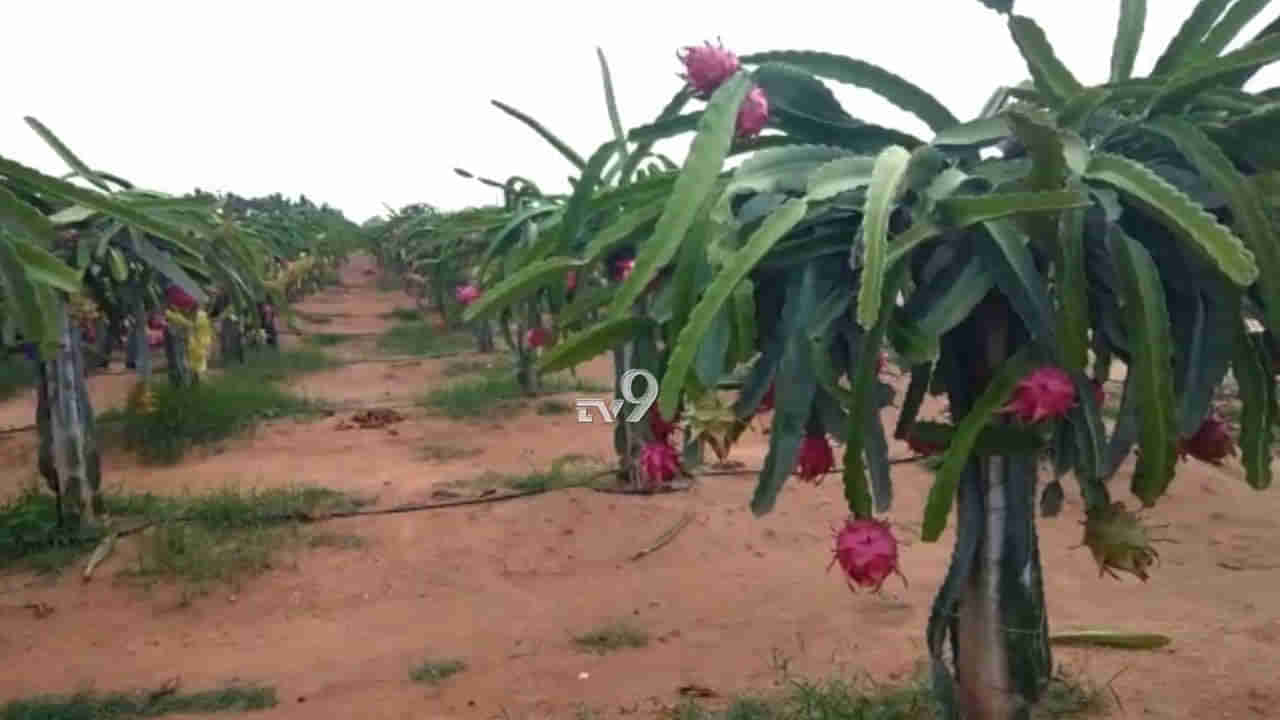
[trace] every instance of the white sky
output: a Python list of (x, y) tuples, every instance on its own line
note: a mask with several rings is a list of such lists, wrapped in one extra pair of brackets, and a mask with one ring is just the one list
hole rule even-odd
[[(738, 54), (777, 49), (810, 49), (840, 53), (879, 64), (930, 91), (963, 120), (973, 117), (996, 86), (1024, 80), (1027, 71), (1000, 17), (974, 0), (796, 0), (773, 4), (657, 0), (613, 6), (606, 2), (465, 0), (461, 2), (228, 0), (214, 2), (118, 0), (10, 0), (4, 9), (4, 85), (0, 99), (0, 154), (50, 173), (63, 174), (64, 165), (22, 121), (24, 114), (38, 117), (94, 168), (113, 172), (142, 187), (175, 193), (201, 188), (253, 196), (277, 192), (330, 203), (356, 221), (416, 201), (450, 209), (496, 202), (497, 191), (453, 174), (456, 166), (500, 180), (519, 173), (549, 191), (567, 191), (571, 166), (535, 134), (488, 103), (495, 97), (539, 119), (585, 157), (611, 136), (594, 49), (599, 44), (609, 59), (624, 127), (649, 123), (679, 86), (677, 48), (718, 36)], [(1087, 85), (1105, 81), (1120, 0), (1017, 0), (1017, 11), (1038, 20), (1065, 64)], [(1147, 73), (1196, 0), (1152, 0), (1137, 73)], [(834, 88), (854, 116), (930, 137), (922, 123), (862, 90)], [(1253, 80), (1254, 90), (1280, 84), (1280, 67), (1270, 67)], [(1272, 7), (1242, 33), (1239, 44), (1280, 13)], [(690, 136), (660, 147), (681, 162)]]

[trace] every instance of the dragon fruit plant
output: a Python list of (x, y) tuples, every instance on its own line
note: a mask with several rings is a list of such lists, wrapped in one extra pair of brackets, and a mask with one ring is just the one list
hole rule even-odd
[[(0, 324), (0, 347), (20, 341), (30, 349), (37, 376), (38, 469), (55, 497), (61, 525), (96, 524), (101, 516), (101, 471), (93, 409), (87, 389), (86, 367), (106, 365), (117, 343), (127, 336), (126, 365), (137, 370), (141, 381), (131, 397), (149, 397), (150, 351), (168, 331), (168, 323), (149, 323), (166, 305), (187, 313), (208, 302), (204, 287), (217, 287), (226, 307), (241, 309), (266, 296), (265, 253), (269, 250), (288, 255), (310, 251), (329, 262), (354, 245), (353, 226), (331, 209), (305, 204), (284, 220), (274, 213), (241, 214), (229, 207), (232, 199), (199, 192), (180, 198), (140, 189), (114, 175), (92, 170), (43, 124), (29, 116), (26, 123), (44, 139), (85, 185), (74, 184), (0, 156), (0, 248)], [(83, 296), (98, 310), (95, 324), (83, 329), (74, 322), (76, 298)], [(196, 366), (207, 360), (212, 336), (206, 321), (197, 323)]]
[[(633, 139), (624, 132), (618, 115), (609, 69), (602, 52), (598, 54), (613, 138), (585, 160), (534, 119), (496, 100), (494, 105), (534, 130), (560, 152), (578, 171), (568, 198), (545, 196), (520, 177), (504, 183), (478, 179), (502, 187), (530, 188), (522, 202), (508, 204), (507, 223), (490, 234), (489, 246), (479, 267), (487, 291), (464, 311), (466, 322), (513, 322), (513, 338), (535, 339), (530, 330), (543, 328), (551, 337), (538, 344), (536, 356), (528, 342), (517, 350), (519, 366), (537, 377), (532, 364), (536, 359), (543, 373), (572, 367), (577, 362), (558, 353), (558, 338), (599, 324), (608, 303), (628, 280), (636, 265), (636, 246), (650, 234), (678, 174), (675, 163), (652, 150), (654, 140)], [(711, 446), (721, 460), (745, 425), (708, 395), (691, 404), (682, 424), (683, 437), (656, 437), (649, 426), (618, 423), (615, 438), (624, 489), (644, 493), (668, 485), (667, 479), (654, 484), (652, 467), (671, 465), (642, 460), (657, 457), (656, 441), (678, 449), (681, 472), (700, 463), (702, 446)], [(659, 375), (664, 371), (657, 334), (630, 333), (613, 346), (616, 396), (622, 400), (621, 380), (630, 369), (644, 369)], [(717, 76), (738, 72), (737, 62), (716, 50), (711, 56), (697, 47), (686, 50), (688, 75), (704, 88), (711, 88)], [(647, 317), (669, 313), (673, 277), (651, 277), (632, 301), (636, 315)], [(768, 114), (767, 99), (759, 92), (756, 103), (743, 108), (743, 137), (757, 134)], [(683, 88), (659, 116), (659, 122), (671, 121), (698, 90), (692, 86)], [(739, 353), (748, 353), (753, 339), (742, 335), (735, 343)], [(711, 371), (718, 376), (730, 365), (722, 362)], [(620, 414), (628, 415), (634, 407), (627, 402)]]
[[(715, 390), (722, 379), (745, 371), (734, 410), (744, 421), (758, 413), (768, 392), (773, 410), (767, 457), (750, 507), (759, 515), (771, 511), (788, 476), (828, 467), (815, 437), (841, 440), (843, 484), (850, 515), (833, 551), (851, 584), (874, 588), (899, 569), (896, 537), (881, 519), (893, 502), (883, 407), (899, 407), (893, 436), (937, 455), (920, 534), (936, 543), (955, 512), (953, 560), (930, 613), (926, 634), (940, 718), (1025, 719), (1048, 683), (1052, 666), (1036, 526), (1037, 494), (1043, 516), (1058, 513), (1067, 476), (1078, 484), (1085, 511), (1084, 543), (1104, 572), (1146, 577), (1156, 556), (1151, 527), (1110, 480), (1137, 447), (1129, 491), (1148, 509), (1170, 488), (1179, 454), (1222, 463), (1238, 443), (1245, 481), (1259, 490), (1270, 485), (1270, 428), (1280, 420), (1273, 369), (1280, 348), (1280, 226), (1280, 124), (1275, 93), (1245, 89), (1258, 69), (1280, 59), (1280, 23), (1273, 22), (1238, 50), (1223, 52), (1268, 3), (1202, 1), (1145, 78), (1132, 77), (1145, 19), (1145, 2), (1123, 0), (1109, 79), (1088, 87), (1057, 58), (1045, 32), (1030, 18), (1013, 14), (1013, 0), (983, 0), (1003, 16), (1032, 78), (1016, 88), (999, 88), (977, 118), (963, 123), (925, 90), (870, 63), (820, 51), (682, 53), (687, 83), (660, 118), (593, 156), (591, 167), (605, 168), (611, 154), (691, 131), (695, 134), (681, 172), (628, 188), (627, 207), (578, 243), (589, 224), (553, 244), (492, 302), (552, 284), (567, 270), (596, 264), (625, 239), (634, 262), (603, 303), (599, 321), (563, 338), (538, 364), (544, 371), (567, 367), (629, 342), (659, 374), (658, 413), (669, 418)], [(925, 121), (933, 140), (859, 120), (839, 103), (825, 80), (868, 89)], [(1239, 386), (1243, 407), (1237, 440), (1211, 414), (1211, 399), (1228, 376)], [(1098, 393), (1115, 359), (1127, 366), (1117, 422), (1103, 423)], [(904, 389), (880, 382), (876, 366), (887, 343), (911, 377)], [(757, 87), (768, 105), (762, 134), (744, 138), (743, 109)], [(925, 396), (946, 397), (948, 423), (917, 417)], [(574, 197), (593, 196), (589, 172), (576, 183)], [(680, 112), (694, 93), (707, 97), (704, 108)], [(723, 169), (728, 157), (749, 155), (735, 170)], [(1044, 458), (1054, 470), (1043, 482), (1036, 470)], [(1254, 318), (1266, 331), (1253, 334), (1245, 318)]]

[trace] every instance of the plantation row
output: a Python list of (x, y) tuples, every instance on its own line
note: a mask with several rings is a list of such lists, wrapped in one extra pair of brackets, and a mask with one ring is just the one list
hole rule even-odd
[[(1003, 15), (1032, 79), (1018, 86), (997, 88), (978, 118), (963, 122), (925, 90), (870, 63), (821, 51), (771, 51), (743, 56), (711, 43), (682, 50), (686, 82), (649, 124), (625, 130), (603, 53), (599, 57), (612, 136), (584, 157), (522, 111), (493, 102), (554, 147), (575, 168), (570, 194), (550, 194), (522, 175), (499, 181), (457, 172), (501, 191), (502, 205), (446, 214), (425, 205), (405, 207), (368, 230), (379, 262), (406, 277), (447, 326), (466, 324), (483, 350), (505, 345), (524, 391), (537, 392), (539, 377), (611, 352), (626, 416), (641, 391), (621, 392), (625, 372), (642, 368), (660, 379), (647, 423), (614, 425), (621, 487), (636, 493), (667, 489), (701, 465), (707, 447), (722, 461), (752, 420), (771, 411), (768, 453), (751, 505), (755, 514), (769, 513), (789, 475), (812, 481), (837, 470), (832, 440), (843, 446), (842, 481), (851, 516), (837, 536), (834, 553), (852, 585), (877, 588), (899, 569), (898, 541), (885, 519), (894, 498), (883, 409), (899, 408), (892, 435), (930, 458), (935, 475), (923, 518), (922, 539), (937, 542), (954, 514), (955, 552), (926, 627), (933, 689), (943, 717), (1022, 718), (1043, 694), (1052, 670), (1035, 516), (1060, 512), (1066, 475), (1074, 476), (1087, 514), (1083, 541), (1103, 572), (1146, 578), (1156, 555), (1151, 526), (1123, 501), (1114, 477), (1137, 449), (1128, 489), (1145, 508), (1167, 492), (1183, 459), (1219, 463), (1238, 453), (1246, 482), (1259, 490), (1270, 486), (1280, 327), (1280, 89), (1246, 90), (1258, 70), (1280, 59), (1280, 20), (1227, 51), (1268, 2), (1202, 0), (1145, 78), (1133, 74), (1145, 22), (1145, 2), (1123, 0), (1107, 82), (1086, 86), (1056, 56), (1045, 32), (1030, 18), (1013, 14), (1013, 0), (982, 0)], [(868, 89), (921, 119), (934, 133), (932, 140), (862, 121), (837, 100), (827, 81)], [(1237, 432), (1215, 411), (1215, 392), (1234, 384), (1243, 403)], [(1115, 423), (1103, 422), (1103, 387), (1123, 367), (1123, 393)], [(693, 138), (682, 166), (652, 150), (656, 141), (688, 134)], [(901, 385), (884, 373), (886, 353), (910, 379)], [(946, 403), (944, 415), (922, 416), (929, 396)], [(1037, 477), (1041, 460), (1053, 466), (1047, 483)]]
[(278, 195), (252, 199), (195, 191), (181, 197), (145, 190), (111, 173), (89, 167), (36, 119), (26, 121), (68, 165), (74, 182), (39, 172), (0, 156), (0, 325), (3, 329), (1, 364), (31, 363), (38, 394), (39, 471), (57, 499), (59, 522), (68, 527), (94, 523), (102, 509), (99, 443), (85, 375), (107, 364), (114, 351), (124, 349), (126, 367), (136, 371), (139, 383), (129, 399), (130, 410), (143, 417), (154, 408), (152, 357), (164, 355), (168, 392), (204, 397), (196, 387), (207, 373), (215, 342), (223, 365), (243, 364), (248, 346), (278, 346), (277, 318), (292, 300), (332, 279), (349, 251), (362, 245), (361, 232), (335, 209), (301, 198), (295, 202)]

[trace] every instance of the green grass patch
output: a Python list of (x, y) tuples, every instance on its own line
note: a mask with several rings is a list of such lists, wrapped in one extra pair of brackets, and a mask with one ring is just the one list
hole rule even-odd
[(568, 414), (574, 411), (574, 406), (563, 400), (553, 398), (538, 403), (535, 409), (536, 414), (543, 416), (561, 415)]
[(630, 649), (647, 647), (650, 639), (648, 632), (625, 621), (614, 621), (573, 637), (574, 644), (581, 650), (598, 654), (604, 654), (624, 649)]
[(252, 352), (246, 365), (233, 367), (218, 375), (210, 375), (194, 386), (178, 389), (163, 381), (153, 383), (154, 402), (150, 412), (142, 412), (132, 405), (102, 414), (99, 419), (106, 422), (119, 421), (119, 439), (127, 450), (136, 451), (143, 461), (160, 464), (175, 464), (193, 447), (219, 442), (248, 429), (267, 419), (318, 412), (322, 409), (317, 403), (298, 396), (276, 384), (291, 377), (332, 367), (336, 364), (326, 354), (313, 350), (294, 350), (281, 352), (263, 350)]
[(436, 356), (466, 351), (474, 346), (474, 338), (464, 331), (446, 332), (430, 326), (426, 323), (420, 320), (413, 322), (407, 322), (394, 325), (377, 339), (378, 350), (392, 354)]
[[(504, 410), (519, 410), (530, 398), (520, 387), (512, 371), (504, 371), (463, 379), (429, 392), (421, 399), (420, 405), (454, 419), (479, 418), (490, 418)], [(565, 375), (543, 378), (539, 394), (546, 395), (569, 392), (595, 393), (608, 392), (603, 386)]]
[(36, 382), (36, 374), (30, 363), (20, 355), (0, 356), (0, 401), (7, 400), (24, 390), (33, 386)]
[(377, 273), (375, 282), (375, 286), (378, 291), (385, 292), (392, 292), (402, 290), (406, 287), (404, 279), (400, 274), (384, 269)]
[(278, 701), (274, 688), (262, 686), (236, 686), (217, 690), (189, 693), (82, 693), (71, 695), (50, 695), (11, 701), (0, 707), (0, 720), (132, 720), (136, 718), (153, 718), (176, 714), (203, 714), (258, 711), (275, 707)]
[(590, 486), (605, 466), (600, 460), (582, 455), (570, 454), (561, 457), (552, 462), (549, 468), (544, 470), (532, 470), (526, 473), (508, 473), (486, 472), (474, 477), (454, 482), (451, 486), (468, 488), (473, 491), (511, 490), (522, 492), (544, 492), (569, 488)]
[(424, 313), (420, 310), (412, 308), (397, 307), (388, 312), (380, 314), (379, 317), (383, 319), (393, 320), (400, 323), (418, 323), (423, 321)]
[(331, 347), (343, 344), (354, 340), (357, 336), (351, 334), (333, 333), (316, 333), (312, 334), (304, 335), (304, 342), (318, 347)]
[(229, 367), (220, 376), (242, 378), (259, 382), (276, 382), (288, 380), (303, 375), (335, 368), (339, 363), (333, 358), (322, 351), (310, 348), (289, 349), (253, 348), (246, 353), (246, 364)]
[(467, 665), (464, 661), (456, 659), (444, 659), (442, 660), (427, 660), (413, 667), (410, 671), (410, 678), (413, 682), (431, 685), (437, 685), (448, 678), (467, 669)]
[(341, 314), (335, 313), (317, 313), (304, 311), (294, 309), (293, 314), (299, 318), (309, 323), (323, 325), (333, 323), (335, 317), (341, 316)]
[[(297, 522), (306, 517), (355, 509), (364, 502), (338, 491), (314, 487), (294, 487), (239, 492), (231, 488), (193, 496), (168, 497), (151, 494), (103, 495), (104, 510), (109, 517), (157, 523), (141, 538), (139, 558), (128, 574), (146, 577), (166, 576), (200, 582), (211, 580), (229, 581), (270, 568), (275, 553), (294, 538)], [(54, 497), (37, 489), (30, 489), (0, 508), (0, 569), (15, 568), (47, 573), (60, 571), (91, 551), (102, 536), (101, 530), (79, 531), (58, 528)]]
[(308, 546), (314, 548), (329, 548), (349, 550), (361, 549), (367, 546), (367, 540), (360, 535), (329, 532), (319, 532), (311, 535), (307, 541)]
[(451, 361), (445, 365), (441, 373), (447, 377), (454, 377), (481, 374), (487, 374), (510, 370), (512, 366), (510, 360), (504, 356), (494, 358), (466, 359)]
[(450, 445), (427, 444), (422, 450), (423, 459), (433, 462), (447, 462), (482, 454), (483, 450), (475, 448), (462, 448)]
[[(926, 682), (922, 679), (902, 686), (885, 686), (866, 681), (858, 682), (839, 679), (816, 682), (788, 677), (786, 690), (759, 696), (746, 696), (735, 698), (714, 708), (698, 701), (688, 700), (669, 712), (671, 720), (937, 720)], [(1060, 672), (1054, 678), (1032, 715), (1035, 720), (1052, 720), (1100, 715), (1106, 710), (1107, 704), (1102, 689), (1081, 682), (1073, 676)]]

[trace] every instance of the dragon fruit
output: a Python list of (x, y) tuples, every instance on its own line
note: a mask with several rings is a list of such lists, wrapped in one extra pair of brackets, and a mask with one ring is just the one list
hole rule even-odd
[(675, 449), (665, 441), (652, 441), (643, 446), (638, 458), (638, 466), (640, 474), (650, 489), (655, 489), (669, 484), (680, 471), (680, 461)]
[(738, 137), (743, 138), (753, 137), (763, 130), (769, 119), (769, 103), (767, 97), (762, 88), (757, 86), (750, 90), (738, 112), (736, 123), (736, 133)]
[(166, 291), (166, 301), (172, 307), (183, 312), (194, 310), (198, 304), (192, 296), (176, 285), (170, 285)]
[(908, 434), (905, 441), (909, 448), (918, 455), (927, 457), (939, 454), (945, 450), (945, 447), (925, 440), (913, 431)]
[(854, 585), (873, 588), (873, 592), (879, 591), (885, 580), (892, 574), (897, 574), (906, 581), (898, 566), (898, 542), (887, 523), (873, 519), (850, 518), (842, 529), (836, 533), (834, 555), (832, 564), (839, 563), (846, 576), (850, 588), (854, 590)]
[(573, 292), (577, 286), (577, 275), (575, 271), (567, 271), (565, 279), (565, 284), (567, 292)]
[(717, 88), (741, 69), (741, 65), (736, 55), (719, 44), (714, 47), (709, 41), (702, 46), (688, 46), (677, 52), (677, 57), (685, 67), (686, 72), (680, 76), (694, 92), (695, 96), (703, 100), (708, 100)]
[(1103, 382), (1098, 379), (1091, 380), (1094, 390), (1094, 397), (1096, 406), (1100, 409), (1105, 405), (1106, 395)]
[(475, 286), (471, 284), (466, 284), (458, 287), (455, 291), (455, 298), (460, 304), (466, 306), (472, 303), (480, 297), (481, 291)]
[(541, 327), (535, 327), (530, 329), (526, 332), (525, 339), (526, 344), (531, 348), (538, 348), (550, 345), (552, 342), (552, 334), (548, 329)]
[(1225, 457), (1236, 455), (1236, 447), (1234, 441), (1228, 432), (1226, 423), (1214, 412), (1206, 417), (1195, 433), (1179, 442), (1178, 452), (1181, 459), (1190, 456), (1212, 465), (1221, 465)]
[(624, 281), (628, 278), (634, 268), (635, 262), (634, 258), (630, 258), (617, 261), (615, 266), (616, 276), (619, 282)]
[(835, 463), (834, 454), (825, 434), (808, 434), (802, 441), (796, 459), (795, 474), (805, 481), (815, 483), (824, 475), (834, 469)]
[(758, 407), (758, 412), (768, 412), (773, 410), (775, 406), (775, 384), (771, 383), (761, 400)]
[(1000, 412), (1013, 414), (1019, 420), (1029, 423), (1035, 423), (1047, 418), (1056, 419), (1065, 415), (1076, 403), (1075, 387), (1069, 375), (1058, 367), (1041, 367), (1020, 380), (1014, 391), (1012, 399)]
[(1122, 502), (1117, 502), (1093, 509), (1087, 513), (1083, 543), (1091, 552), (1099, 567), (1099, 577), (1106, 573), (1119, 580), (1116, 570), (1132, 574), (1145, 582), (1149, 576), (1146, 569), (1160, 557), (1151, 544), (1158, 540), (1152, 537), (1149, 531), (1135, 512), (1128, 511)]
[(664, 419), (658, 409), (654, 407), (648, 413), (649, 426), (651, 433), (655, 440), (662, 442), (668, 442), (671, 435), (675, 430), (677, 426), (675, 421), (668, 421)]

